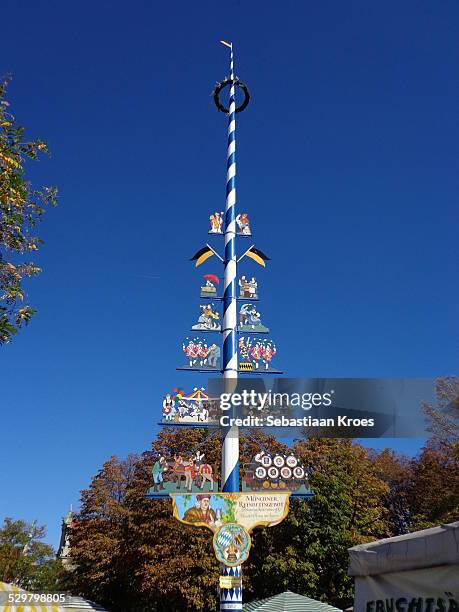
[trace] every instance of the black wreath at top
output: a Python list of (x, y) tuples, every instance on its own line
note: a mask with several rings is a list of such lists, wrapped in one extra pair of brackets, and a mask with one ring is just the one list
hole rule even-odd
[(228, 86), (233, 84), (243, 90), (244, 96), (244, 100), (235, 110), (236, 113), (242, 112), (248, 106), (250, 99), (250, 94), (248, 89), (246, 85), (236, 77), (234, 81), (230, 78), (226, 78), (221, 82), (217, 84), (213, 92), (213, 96), (215, 104), (218, 110), (225, 113), (225, 114), (229, 114), (229, 108), (225, 107), (220, 101), (220, 94), (223, 89)]

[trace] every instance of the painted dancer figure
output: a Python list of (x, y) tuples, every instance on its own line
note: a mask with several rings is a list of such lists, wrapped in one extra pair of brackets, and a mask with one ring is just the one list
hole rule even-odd
[(197, 359), (199, 355), (199, 347), (192, 341), (194, 340), (189, 340), (187, 345), (183, 344), (183, 350), (189, 360), (189, 367), (191, 368), (197, 361)]
[(186, 465), (184, 463), (185, 482), (185, 487), (190, 494), (192, 490), (192, 486), (197, 474), (197, 470), (194, 461), (193, 457), (190, 457)]
[(199, 470), (199, 474), (201, 477), (201, 484), (200, 488), (203, 489), (206, 481), (210, 482), (210, 490), (212, 493), (214, 489), (213, 470), (212, 465), (205, 463), (200, 466)]

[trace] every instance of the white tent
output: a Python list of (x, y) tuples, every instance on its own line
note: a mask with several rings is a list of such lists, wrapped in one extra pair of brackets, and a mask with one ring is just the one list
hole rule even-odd
[(350, 549), (349, 575), (355, 577), (355, 598), (354, 609), (358, 612), (382, 612), (397, 611), (434, 612), (438, 610), (445, 612), (459, 612), (459, 521), (454, 523), (357, 546)]
[(243, 608), (244, 612), (340, 612), (340, 610), (325, 603), (317, 601), (290, 591), (285, 592), (265, 599), (259, 600), (244, 604)]

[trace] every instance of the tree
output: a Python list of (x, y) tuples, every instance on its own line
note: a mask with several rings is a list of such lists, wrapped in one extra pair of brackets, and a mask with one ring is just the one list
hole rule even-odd
[(436, 380), (436, 387), (437, 407), (424, 402), (423, 408), (428, 420), (428, 430), (432, 433), (434, 437), (444, 442), (455, 445), (459, 443), (459, 377), (441, 377)]
[(379, 476), (388, 486), (388, 491), (383, 500), (384, 505), (388, 512), (388, 520), (390, 524), (391, 533), (394, 535), (400, 535), (409, 532), (411, 524), (411, 516), (409, 500), (409, 492), (412, 486), (414, 462), (390, 449), (385, 449), (379, 453), (371, 451), (370, 455), (375, 466), (376, 472)]
[(308, 596), (343, 606), (351, 602), (353, 590), (352, 580), (347, 576), (348, 548), (359, 543), (390, 535), (388, 513), (383, 503), (384, 496), (388, 493), (389, 487), (379, 476), (367, 449), (349, 440), (325, 439), (311, 439), (295, 443), (294, 450), (304, 464), (312, 467), (311, 485), (315, 495), (311, 501), (293, 500), (288, 517), (277, 527), (255, 531), (253, 539), (254, 544), (249, 561), (245, 565), (245, 576), (249, 576), (249, 588), (255, 597), (265, 597), (289, 589)]
[(13, 583), (24, 589), (53, 590), (58, 586), (61, 572), (61, 563), (55, 560), (54, 552), (52, 547), (40, 541), (44, 537), (46, 532), (45, 527), (31, 525), (22, 520), (16, 520), (6, 517), (3, 525), (0, 529), (0, 581)]
[(426, 445), (419, 457), (413, 459), (411, 467), (412, 471), (412, 481), (408, 490), (407, 495), (411, 518), (410, 531), (427, 528), (444, 523), (456, 521), (459, 516), (459, 457), (457, 452), (458, 446), (433, 438)]
[(29, 304), (25, 303), (25, 294), (22, 284), (24, 278), (38, 275), (42, 270), (32, 261), (22, 260), (22, 256), (26, 256), (37, 251), (42, 242), (35, 232), (35, 227), (42, 217), (47, 206), (57, 204), (57, 188), (47, 187), (35, 190), (25, 178), (24, 165), (27, 159), (37, 160), (42, 153), (48, 153), (48, 147), (43, 140), (24, 141), (24, 128), (18, 125), (13, 115), (8, 112), (9, 104), (5, 98), (8, 78), (0, 82), (0, 261), (0, 344), (8, 343), (21, 326), (28, 323), (36, 311)]
[[(125, 461), (112, 457), (92, 480), (90, 487), (82, 492), (81, 510), (75, 519), (70, 538), (72, 564), (76, 566), (75, 572), (68, 577), (70, 589), (102, 603), (115, 612), (186, 610), (217, 610), (215, 593), (218, 582), (219, 568), (213, 554), (210, 533), (204, 529), (193, 529), (180, 524), (173, 518), (170, 500), (151, 500), (144, 497), (151, 484), (152, 452), (146, 452), (140, 457), (132, 455)], [(168, 448), (178, 452), (199, 447), (209, 461), (213, 461), (220, 443), (213, 435), (199, 428), (189, 432), (169, 428), (160, 434), (154, 444), (155, 452), (163, 452)]]

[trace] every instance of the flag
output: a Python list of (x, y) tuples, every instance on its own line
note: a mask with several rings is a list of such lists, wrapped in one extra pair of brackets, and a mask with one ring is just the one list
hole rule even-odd
[(253, 259), (255, 262), (264, 267), (267, 266), (265, 262), (270, 260), (271, 259), (260, 250), (254, 247), (252, 247), (244, 254), (247, 256)]
[(197, 267), (203, 263), (210, 257), (214, 255), (214, 251), (207, 245), (206, 246), (200, 249), (190, 260), (191, 261), (195, 261), (195, 267)]

